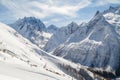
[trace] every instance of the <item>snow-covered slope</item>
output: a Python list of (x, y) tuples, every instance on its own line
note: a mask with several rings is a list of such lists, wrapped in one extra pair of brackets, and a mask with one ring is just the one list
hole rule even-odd
[(14, 23), (9, 26), (11, 26), (24, 37), (28, 39), (33, 43), (40, 47), (41, 48), (43, 48), (46, 43), (51, 36), (52, 35), (48, 33), (46, 28), (44, 24), (38, 19), (34, 17), (23, 17), (25, 18), (21, 19), (18, 20)]
[(71, 23), (65, 27), (59, 28), (56, 32), (56, 33), (52, 35), (52, 36), (45, 46), (44, 49), (45, 51), (49, 52), (53, 50), (61, 44), (65, 42), (70, 35), (75, 32), (78, 28), (79, 26), (75, 23), (73, 22)]
[[(0, 80), (40, 80), (38, 79), (47, 80), (70, 80), (71, 78), (71, 77), (67, 75), (57, 67), (57, 62), (56, 58), (53, 57), (49, 55), (45, 52), (40, 49), (40, 48), (33, 44), (23, 37), (13, 29), (10, 27), (2, 23), (0, 23)], [(49, 60), (52, 59), (54, 60)]]
[(114, 9), (116, 10), (111, 10), (111, 6), (110, 9), (107, 10), (102, 13), (98, 12), (95, 15), (87, 24), (83, 24), (71, 35), (66, 39), (65, 43), (61, 44), (53, 53), (55, 55), (60, 56), (67, 59), (77, 63), (82, 63), (80, 64), (88, 66), (92, 67), (96, 67), (112, 70), (118, 70), (120, 67), (120, 42), (119, 37), (120, 37), (119, 33), (120, 21), (120, 12), (119, 14), (120, 7), (115, 7)]

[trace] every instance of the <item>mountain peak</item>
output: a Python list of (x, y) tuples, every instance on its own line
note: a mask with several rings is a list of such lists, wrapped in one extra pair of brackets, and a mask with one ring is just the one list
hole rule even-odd
[(112, 6), (111, 7), (110, 5), (109, 10), (114, 9), (116, 8)]
[(68, 23), (68, 26), (79, 25), (77, 23), (72, 21), (69, 25)]
[(35, 22), (33, 23), (41, 22), (40, 19), (38, 19), (34, 17), (23, 17), (25, 18), (21, 18), (18, 20), (23, 20), (23, 21), (28, 23), (32, 23)]
[(45, 31), (46, 32), (47, 31), (45, 26), (43, 22), (41, 20), (34, 17), (25, 17), (21, 19), (19, 19), (14, 23), (10, 25), (16, 29), (20, 29), (21, 31), (24, 27), (28, 27), (26, 28), (32, 30), (42, 31), (40, 32)]
[(48, 29), (51, 28), (58, 28), (54, 25), (52, 24), (47, 27)]
[(109, 9), (110, 10), (116, 9), (115, 10), (120, 8), (120, 6), (115, 6), (117, 7), (110, 6)]
[(47, 27), (47, 31), (50, 33), (55, 33), (58, 29), (59, 28), (54, 25), (52, 24)]
[(34, 17), (25, 17), (23, 18), (18, 20), (14, 23), (10, 25), (24, 37), (28, 39), (33, 43), (40, 47), (41, 48), (44, 46), (49, 38), (49, 33), (47, 33), (47, 29), (43, 22), (41, 21), (39, 21), (41, 20)]
[(99, 14), (101, 12), (99, 11), (98, 10), (95, 14), (95, 16)]
[(105, 14), (110, 12), (114, 12), (113, 13), (118, 9), (120, 8), (119, 6), (116, 7), (110, 6), (109, 9), (106, 10), (102, 13)]

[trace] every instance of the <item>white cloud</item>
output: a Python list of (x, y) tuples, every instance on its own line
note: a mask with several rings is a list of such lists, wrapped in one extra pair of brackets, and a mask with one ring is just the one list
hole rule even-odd
[(71, 4), (73, 3), (69, 4), (63, 0), (45, 0), (42, 2), (38, 0), (31, 0), (33, 1), (25, 0), (20, 0), (22, 1), (14, 0), (1, 0), (3, 5), (4, 5), (12, 12), (15, 17), (20, 17), (29, 16), (33, 16), (41, 18), (44, 18), (48, 16), (55, 15), (60, 15), (64, 16), (75, 17), (77, 15), (77, 11), (89, 5), (90, 3), (90, 1), (89, 0), (85, 0), (79, 1), (80, 2), (75, 4), (77, 5)]
[(43, 14), (45, 14), (47, 16), (53, 14), (57, 14), (69, 16), (75, 16), (77, 13), (77, 11), (89, 5), (90, 3), (90, 1), (86, 0), (85, 1), (81, 1), (81, 2), (75, 5), (70, 5), (66, 4), (68, 5), (61, 5), (60, 7), (58, 3), (58, 5), (56, 4), (57, 5), (52, 5), (54, 2), (51, 0), (50, 0), (50, 4), (40, 3), (36, 1), (30, 3), (35, 7), (41, 9)]

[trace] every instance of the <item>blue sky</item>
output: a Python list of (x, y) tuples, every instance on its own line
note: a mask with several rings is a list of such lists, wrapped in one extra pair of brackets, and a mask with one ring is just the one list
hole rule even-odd
[(26, 16), (33, 16), (40, 19), (44, 22), (47, 26), (51, 24), (54, 24), (59, 27), (66, 25), (73, 21), (78, 23), (79, 25), (82, 22), (86, 22), (90, 20), (93, 16), (97, 10), (102, 11), (109, 8), (109, 6), (116, 6), (120, 5), (120, 0), (0, 0), (0, 22), (2, 22), (8, 24), (12, 23), (18, 19), (18, 18), (22, 18)]

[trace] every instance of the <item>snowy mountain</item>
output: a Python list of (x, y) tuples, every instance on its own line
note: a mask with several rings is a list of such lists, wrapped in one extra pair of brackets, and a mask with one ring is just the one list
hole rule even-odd
[(47, 27), (47, 31), (52, 34), (56, 33), (56, 32), (59, 28), (54, 25), (50, 25)]
[[(59, 44), (60, 46), (55, 49), (53, 53), (54, 55), (59, 56), (74, 62), (79, 63), (83, 65), (91, 67), (95, 67), (102, 68), (106, 70), (120, 70), (120, 38), (120, 7), (110, 7), (109, 9), (103, 12), (102, 13), (97, 11), (97, 12), (93, 18), (89, 22), (85, 24), (81, 24), (79, 28), (64, 40), (63, 44)], [(62, 40), (64, 38), (62, 37), (58, 38)], [(51, 44), (52, 46), (52, 43)]]
[(45, 46), (44, 49), (45, 51), (49, 52), (53, 50), (61, 44), (65, 42), (71, 34), (75, 32), (78, 28), (79, 26), (74, 22), (73, 22), (69, 24), (65, 27), (59, 28), (56, 33), (52, 35), (52, 36)]
[(41, 48), (43, 48), (46, 43), (51, 36), (52, 35), (48, 33), (47, 30), (47, 29), (43, 23), (38, 19), (34, 17), (23, 17), (25, 18), (21, 19), (18, 20), (14, 23), (9, 26), (11, 26), (24, 37), (28, 39), (33, 43), (40, 47)]
[[(109, 80), (117, 78), (120, 79), (120, 44), (120, 34), (119, 30), (120, 24), (120, 8), (118, 7), (110, 7), (110, 8), (102, 13), (98, 11), (96, 13), (92, 20), (91, 20), (87, 23), (82, 23), (81, 25), (77, 25), (77, 24), (73, 22), (67, 26), (56, 30), (56, 31), (52, 36), (45, 47), (45, 50), (49, 52), (53, 51), (54, 56), (40, 49), (39, 47), (44, 47), (47, 41), (50, 37), (50, 35), (47, 30), (43, 23), (40, 20), (33, 17), (26, 17), (22, 19), (20, 19), (13, 24), (10, 25), (14, 28), (14, 29), (0, 22), (0, 80), (40, 80), (38, 79), (47, 80), (104, 80)], [(50, 29), (54, 31), (55, 29), (56, 28), (52, 27), (48, 29)], [(56, 56), (61, 56), (62, 58), (58, 57)], [(38, 44), (37, 46), (34, 44)], [(67, 59), (69, 60), (64, 60)]]

